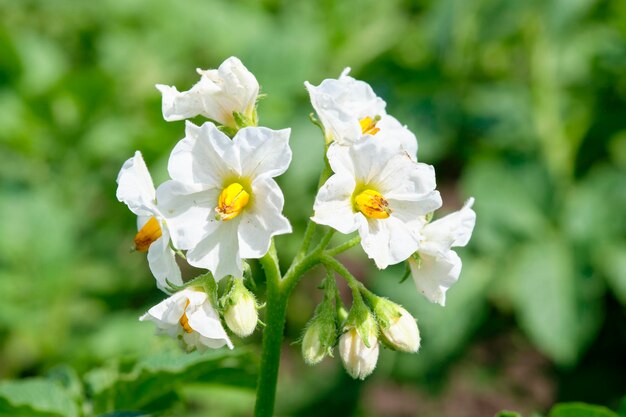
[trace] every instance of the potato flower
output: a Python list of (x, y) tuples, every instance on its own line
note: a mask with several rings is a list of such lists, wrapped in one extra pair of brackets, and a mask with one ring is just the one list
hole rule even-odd
[(162, 184), (157, 193), (165, 216), (173, 231), (172, 240), (179, 249), (188, 249), (187, 260), (193, 266), (209, 269), (217, 280), (229, 275), (242, 277), (242, 258), (259, 258), (265, 255), (269, 249), (272, 236), (291, 232), (290, 222), (282, 215), (284, 200), (283, 194), (273, 178), (286, 170), (291, 160), (291, 152), (288, 143), (290, 133), (289, 129), (277, 131), (261, 127), (247, 127), (239, 130), (232, 140), (209, 121), (199, 127), (188, 121), (186, 127), (186, 137), (176, 145), (170, 157), (168, 169), (172, 180)]
[(181, 340), (187, 350), (197, 349), (202, 350), (219, 348), (226, 345), (232, 350), (233, 346), (220, 321), (218, 314), (210, 302), (207, 294), (199, 288), (187, 288), (176, 293), (150, 309), (147, 313), (140, 317), (140, 321), (151, 321), (155, 323), (159, 332), (164, 333)]
[(445, 306), (446, 291), (458, 280), (462, 266), (461, 258), (450, 248), (466, 246), (470, 238), (475, 224), (476, 214), (471, 208), (475, 199), (470, 198), (462, 209), (425, 225), (420, 233), (421, 239), (416, 256), (409, 258), (409, 264), (412, 276), (419, 291), (430, 301)]
[(237, 57), (230, 57), (223, 62), (217, 70), (196, 70), (201, 76), (200, 81), (187, 91), (179, 92), (175, 87), (157, 84), (157, 88), (162, 94), (162, 110), (165, 120), (170, 121), (182, 120), (201, 115), (220, 124), (233, 128), (237, 128), (233, 113), (239, 113), (252, 124), (256, 125), (256, 102), (259, 91), (259, 85), (255, 77), (242, 63)]
[(120, 202), (124, 202), (132, 212), (138, 216), (138, 232), (134, 239), (135, 249), (140, 252), (146, 252), (150, 269), (157, 281), (157, 286), (165, 292), (167, 287), (166, 279), (176, 285), (182, 285), (181, 272), (176, 262), (174, 250), (170, 246), (170, 233), (164, 218), (156, 201), (156, 194), (152, 179), (140, 152), (138, 150), (134, 156), (126, 161), (119, 173), (117, 180), (118, 185), (117, 192), (117, 197)]
[(405, 260), (417, 250), (419, 239), (416, 232), (420, 230), (424, 222), (419, 217), (431, 212), (441, 206), (441, 197), (435, 189), (435, 177), (433, 167), (422, 163), (416, 163), (395, 146), (381, 138), (367, 136), (349, 148), (332, 144), (328, 151), (328, 161), (334, 173), (320, 189), (315, 200), (312, 220), (319, 224), (327, 225), (345, 234), (358, 230), (362, 240), (361, 245), (370, 258), (382, 269)]
[(370, 85), (363, 81), (357, 80), (348, 75), (350, 68), (346, 68), (338, 79), (326, 79), (318, 86), (314, 86), (307, 82), (304, 83), (310, 95), (311, 102), (324, 128), (327, 143), (333, 141), (339, 144), (348, 146), (360, 140), (366, 135), (376, 136), (381, 132), (386, 133), (384, 140), (398, 142), (411, 158), (415, 160), (417, 151), (417, 141), (415, 135), (385, 111), (386, 103), (374, 93)]

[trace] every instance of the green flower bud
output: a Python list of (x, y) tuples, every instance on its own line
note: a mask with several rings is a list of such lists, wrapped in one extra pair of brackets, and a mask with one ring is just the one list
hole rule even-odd
[(370, 300), (371, 302), (380, 327), (382, 340), (388, 346), (393, 349), (411, 353), (416, 352), (420, 346), (420, 334), (415, 320), (411, 314), (399, 305), (385, 298), (380, 297), (376, 297)]
[(257, 304), (254, 295), (245, 286), (242, 279), (234, 279), (231, 290), (222, 298), (221, 302), (224, 309), (223, 314), (226, 323), (229, 329), (239, 337), (247, 337), (255, 330), (258, 320)]
[(332, 356), (332, 351), (336, 341), (336, 327), (334, 317), (324, 317), (327, 315), (321, 314), (313, 318), (306, 329), (302, 341), (302, 354), (306, 363), (310, 365), (314, 365), (322, 361), (326, 355)]

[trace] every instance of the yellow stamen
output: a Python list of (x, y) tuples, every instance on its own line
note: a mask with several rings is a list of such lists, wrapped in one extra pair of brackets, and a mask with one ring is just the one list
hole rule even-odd
[(162, 231), (158, 220), (153, 216), (145, 223), (143, 227), (139, 230), (134, 239), (135, 249), (140, 252), (146, 252), (149, 248), (151, 244), (162, 236)]
[(380, 129), (376, 127), (376, 123), (381, 119), (377, 117), (373, 119), (369, 117), (365, 117), (359, 121), (362, 131), (363, 134), (367, 134), (374, 135), (380, 131)]
[(218, 198), (218, 205), (216, 209), (217, 214), (216, 218), (225, 221), (231, 220), (240, 214), (249, 201), (250, 197), (249, 193), (245, 190), (241, 184), (237, 183), (233, 183), (223, 189)]
[(180, 319), (179, 322), (183, 329), (186, 333), (192, 333), (193, 331), (188, 322), (188, 318), (186, 314), (186, 310), (190, 303), (191, 302), (187, 299), (183, 314)]
[(388, 206), (388, 201), (378, 192), (371, 189), (366, 189), (359, 193), (354, 199), (355, 208), (367, 217), (377, 219), (385, 219), (389, 217), (392, 211)]

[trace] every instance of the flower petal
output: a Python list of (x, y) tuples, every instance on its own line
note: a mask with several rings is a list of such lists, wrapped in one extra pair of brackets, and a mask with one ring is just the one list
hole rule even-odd
[(417, 159), (418, 142), (414, 134), (405, 126), (401, 125), (399, 121), (390, 115), (383, 115), (376, 125), (376, 127), (380, 129), (380, 132), (375, 135), (376, 139), (397, 142), (407, 154), (411, 160), (416, 161)]
[(391, 217), (382, 220), (374, 219), (369, 219), (361, 224), (359, 231), (362, 246), (369, 258), (373, 259), (379, 269), (383, 269), (390, 265), (396, 264), (405, 260), (415, 252), (418, 247), (418, 243), (412, 232), (405, 223), (392, 215)]
[(275, 177), (284, 173), (287, 169), (291, 161), (292, 154), (289, 144), (290, 129), (274, 130), (263, 127), (248, 127), (240, 129), (233, 139), (233, 146), (239, 150), (240, 170), (241, 175), (253, 179), (259, 176)]
[(185, 183), (197, 183), (212, 187), (223, 186), (222, 182), (225, 177), (236, 175), (237, 169), (233, 165), (232, 142), (226, 135), (217, 129), (213, 123), (207, 122), (199, 127), (187, 120), (186, 125), (186, 136), (174, 147), (168, 163), (168, 170), (172, 179)]
[(447, 252), (452, 247), (466, 246), (470, 238), (475, 224), (476, 214), (472, 208), (474, 199), (470, 198), (465, 204), (462, 209), (430, 223), (425, 226), (422, 233), (424, 237), (424, 241), (428, 243), (431, 253), (435, 251), (440, 254)]
[(241, 258), (259, 258), (265, 255), (269, 249), (272, 236), (289, 233), (293, 230), (287, 218), (281, 214), (284, 204), (284, 198), (282, 193), (275, 181), (270, 178), (259, 178), (252, 185), (254, 195), (257, 197), (251, 207), (246, 207), (246, 212), (242, 214), (242, 218), (238, 231), (240, 254)]
[(119, 173), (117, 180), (118, 186), (116, 195), (118, 200), (125, 203), (133, 213), (140, 215), (151, 216), (154, 208), (155, 190), (152, 179), (140, 152), (136, 151), (134, 156), (126, 161), (123, 165)]
[(409, 259), (409, 264), (412, 275), (418, 290), (430, 301), (445, 306), (446, 291), (458, 280), (462, 266), (462, 262), (459, 256), (453, 251), (449, 251), (442, 256), (433, 256), (420, 252), (420, 259), (419, 263), (413, 259)]
[(150, 269), (157, 282), (157, 287), (166, 293), (168, 285), (166, 279), (175, 285), (183, 285), (180, 269), (176, 261), (176, 256), (174, 252), (169, 246), (169, 235), (166, 228), (162, 223), (162, 237), (153, 242), (149, 248), (147, 257)]
[(213, 274), (217, 281), (228, 275), (232, 275), (236, 277), (241, 277), (243, 273), (242, 264), (239, 248), (239, 243), (237, 230), (242, 217), (237, 217), (227, 222), (214, 221), (210, 223), (211, 229), (199, 243), (187, 253), (187, 259), (190, 264), (197, 267), (209, 269)]
[(353, 210), (352, 201), (352, 197), (356, 184), (352, 176), (341, 173), (331, 176), (319, 190), (314, 203), (314, 215), (310, 218), (316, 223), (329, 226), (345, 234), (353, 232), (358, 228), (357, 215)]
[(187, 299), (183, 291), (174, 294), (153, 307), (149, 309), (147, 313), (140, 317), (140, 321), (153, 321), (161, 329), (166, 329), (172, 326), (179, 326), (179, 321), (185, 310), (186, 303)]
[(221, 323), (217, 313), (208, 301), (203, 303), (187, 315), (189, 325), (192, 329), (200, 334), (199, 341), (205, 346), (211, 348), (219, 348), (226, 345), (232, 350), (233, 346)]
[(167, 181), (157, 188), (158, 206), (166, 220), (175, 247), (179, 249), (189, 249), (194, 247), (208, 231), (207, 224), (208, 219), (214, 218), (213, 212), (216, 207), (219, 193), (219, 189), (205, 189), (201, 186), (193, 184), (185, 184), (175, 181)]

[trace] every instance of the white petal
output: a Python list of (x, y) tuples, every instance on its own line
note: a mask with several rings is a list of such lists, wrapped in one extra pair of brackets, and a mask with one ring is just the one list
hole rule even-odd
[(458, 280), (462, 266), (462, 261), (454, 251), (448, 251), (444, 256), (433, 256), (420, 252), (420, 260), (419, 264), (413, 259), (409, 259), (409, 264), (413, 278), (418, 289), (429, 301), (445, 306), (446, 291)]
[[(375, 180), (379, 185), (381, 193), (388, 199), (398, 199), (416, 201), (426, 198), (437, 198), (432, 195), (436, 186), (435, 171), (431, 165), (411, 161), (405, 156), (395, 156), (390, 163), (376, 176)], [(440, 201), (431, 211), (437, 209), (442, 205)]]
[(265, 255), (269, 248), (272, 236), (289, 233), (292, 231), (289, 221), (281, 214), (284, 204), (284, 197), (276, 182), (270, 178), (259, 178), (252, 185), (254, 200), (252, 206), (247, 206), (241, 216), (241, 221), (238, 231), (240, 254), (241, 258), (259, 258)]
[(329, 226), (345, 234), (353, 232), (358, 228), (357, 215), (353, 210), (352, 201), (352, 197), (356, 184), (353, 177), (342, 173), (331, 176), (319, 190), (314, 203), (314, 214), (311, 219), (316, 223)]
[(168, 163), (168, 170), (172, 179), (185, 183), (197, 183), (215, 187), (222, 186), (223, 179), (237, 174), (237, 169), (233, 165), (232, 142), (226, 135), (217, 129), (213, 123), (208, 122), (199, 127), (190, 122), (186, 122), (186, 136), (174, 147)]
[(327, 158), (330, 166), (333, 172), (339, 174), (346, 174), (354, 177), (355, 173), (355, 168), (353, 159), (353, 155), (350, 151), (350, 147), (340, 145), (336, 143), (332, 143), (329, 147), (327, 153)]
[(422, 233), (425, 241), (433, 248), (430, 250), (436, 250), (440, 253), (444, 253), (452, 247), (465, 246), (468, 242), (470, 238), (475, 224), (476, 214), (471, 207), (475, 199), (470, 198), (466, 203), (462, 209), (430, 223), (425, 226)]
[(280, 175), (286, 171), (291, 161), (292, 153), (289, 147), (289, 141), (290, 129), (274, 130), (263, 127), (247, 127), (238, 131), (233, 140), (233, 146), (239, 150), (240, 170), (241, 175), (250, 178), (254, 178), (261, 176), (274, 177)]
[(213, 274), (217, 281), (228, 275), (232, 275), (236, 277), (241, 277), (243, 273), (241, 257), (239, 251), (238, 235), (237, 230), (242, 217), (239, 216), (231, 220), (224, 222), (215, 220), (212, 224), (212, 228), (198, 244), (187, 253), (187, 259), (190, 264), (197, 267), (209, 269)]
[(381, 130), (374, 136), (378, 139), (397, 142), (404, 150), (413, 161), (416, 161), (416, 156), (418, 148), (418, 143), (415, 136), (407, 127), (402, 125), (393, 117), (389, 115), (383, 115), (375, 126)]
[(179, 249), (190, 249), (198, 243), (208, 231), (207, 222), (214, 217), (213, 211), (217, 204), (219, 189), (203, 189), (203, 186), (185, 184), (175, 181), (167, 181), (157, 188), (158, 206), (167, 223), (175, 247)]
[(179, 321), (185, 310), (186, 303), (187, 299), (185, 293), (182, 291), (172, 295), (155, 306), (149, 309), (150, 310), (139, 319), (143, 321), (149, 320), (155, 322), (159, 328), (164, 329), (173, 326), (179, 326)]
[(221, 323), (218, 315), (208, 300), (187, 314), (189, 326), (200, 335), (199, 341), (204, 345), (210, 348), (218, 348), (227, 345), (232, 350), (233, 346)]
[(162, 237), (153, 242), (149, 248), (147, 257), (150, 269), (157, 282), (157, 287), (166, 293), (168, 285), (166, 279), (175, 285), (183, 285), (180, 269), (176, 261), (176, 256), (174, 252), (169, 246), (169, 236), (165, 227), (162, 224)]
[(152, 179), (140, 152), (138, 150), (134, 156), (126, 161), (120, 171), (117, 180), (118, 186), (116, 195), (118, 200), (125, 203), (134, 214), (141, 215), (151, 215), (154, 207), (155, 191)]
[(386, 219), (368, 219), (359, 229), (359, 234), (362, 238), (361, 244), (368, 257), (374, 260), (378, 268), (383, 269), (390, 265), (396, 264), (405, 260), (418, 249), (418, 243), (412, 232), (406, 224), (393, 216)]
[[(400, 174), (405, 171), (411, 166), (412, 162), (402, 151), (398, 143), (380, 140), (375, 136), (367, 135), (349, 148), (350, 158), (353, 160), (354, 172), (357, 182), (365, 184), (376, 184), (380, 189), (387, 177), (391, 177), (395, 179), (395, 184), (405, 182), (406, 174)], [(400, 178), (396, 178), (399, 174)]]

